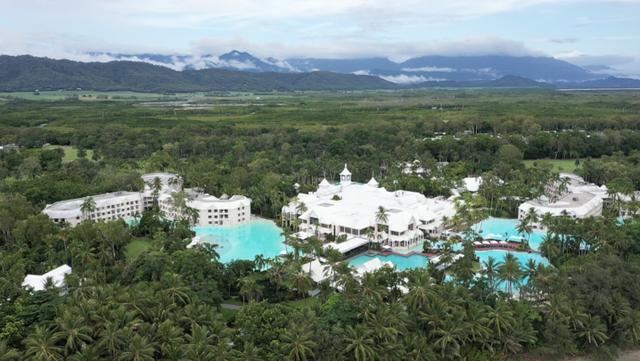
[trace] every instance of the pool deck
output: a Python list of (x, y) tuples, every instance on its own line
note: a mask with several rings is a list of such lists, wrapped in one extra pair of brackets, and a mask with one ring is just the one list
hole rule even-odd
[[(395, 255), (403, 257), (408, 257), (416, 254), (428, 257), (434, 257), (440, 254), (437, 252), (425, 252), (415, 251), (403, 252), (399, 252), (392, 250), (383, 250), (379, 251), (373, 250), (369, 250), (362, 253), (353, 256), (348, 258), (347, 260), (352, 259), (361, 255), (383, 255), (381, 256)], [(524, 250), (516, 250), (519, 244), (515, 243), (505, 243), (507, 242), (496, 245), (484, 245), (474, 246), (475, 250), (484, 251), (498, 250), (502, 251), (513, 252), (519, 252), (532, 254), (541, 254), (541, 252), (532, 249)]]

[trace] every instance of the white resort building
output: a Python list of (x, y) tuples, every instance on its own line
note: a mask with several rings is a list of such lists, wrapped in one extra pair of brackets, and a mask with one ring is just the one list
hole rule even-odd
[[(141, 176), (145, 184), (142, 192), (115, 192), (57, 202), (46, 206), (43, 212), (55, 222), (74, 226), (84, 220), (105, 221), (120, 219), (127, 219), (140, 216), (143, 212), (153, 206), (153, 201), (157, 196), (161, 214), (168, 219), (177, 219), (184, 216), (175, 209), (173, 199), (175, 194), (182, 191), (183, 180), (177, 175), (170, 173), (150, 173)], [(243, 196), (237, 195), (230, 197), (224, 196), (218, 198), (194, 189), (185, 189), (186, 207), (194, 210), (197, 215), (195, 225), (199, 226), (220, 225), (234, 225), (249, 222), (251, 213), (251, 199)], [(92, 198), (94, 203), (92, 209), (83, 211), (85, 200)], [(159, 182), (160, 188), (156, 186), (156, 178)]]
[[(566, 184), (566, 191), (555, 199), (551, 199), (545, 196), (538, 199), (526, 201), (519, 206), (518, 211), (518, 218), (522, 220), (531, 209), (540, 217), (546, 214), (554, 216), (560, 216), (565, 214), (573, 218), (585, 218), (602, 215), (603, 206), (604, 202), (608, 199), (608, 195), (606, 186), (598, 186), (594, 184), (586, 182), (580, 177), (573, 174), (561, 173), (560, 176)], [(533, 228), (543, 229), (539, 221), (533, 224)]]
[[(453, 201), (440, 198), (428, 198), (419, 193), (401, 190), (389, 191), (379, 185), (373, 177), (365, 184), (351, 182), (351, 174), (346, 166), (340, 174), (340, 183), (332, 184), (325, 179), (319, 184), (317, 191), (308, 193), (301, 193), (281, 210), (284, 222), (298, 222), (300, 239), (314, 235), (322, 239), (343, 236), (350, 238), (364, 238), (387, 246), (403, 248), (413, 247), (421, 243), (426, 235), (437, 236), (443, 231), (443, 217), (452, 217), (455, 212)], [(382, 206), (383, 212), (379, 211)]]
[(65, 276), (72, 273), (72, 269), (69, 265), (64, 264), (42, 275), (37, 275), (29, 274), (23, 279), (22, 287), (30, 289), (34, 291), (40, 291), (44, 290), (48, 279), (51, 279), (53, 286), (60, 288), (65, 286)]
[(52, 219), (55, 223), (65, 223), (72, 226), (76, 225), (84, 220), (105, 221), (134, 217), (142, 213), (144, 209), (142, 193), (138, 192), (127, 192), (122, 191), (96, 195), (91, 197), (95, 203), (93, 209), (83, 212), (83, 205), (89, 197), (66, 200), (57, 202), (46, 206), (43, 212)]
[[(195, 226), (209, 226), (214, 225), (221, 226), (236, 225), (246, 223), (251, 219), (251, 199), (241, 195), (235, 195), (231, 197), (224, 195), (220, 198), (201, 192), (190, 189), (185, 190), (187, 198), (186, 205), (197, 212), (197, 218), (193, 222)], [(160, 211), (169, 219), (177, 219), (184, 216), (174, 207), (172, 193), (164, 193), (159, 198)]]

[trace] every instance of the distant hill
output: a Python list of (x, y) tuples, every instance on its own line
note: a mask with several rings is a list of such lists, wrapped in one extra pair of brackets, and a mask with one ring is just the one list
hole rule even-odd
[(57, 60), (27, 56), (0, 56), (0, 91), (21, 91), (71, 89), (77, 88), (108, 91), (121, 90), (156, 92), (179, 92), (225, 90), (231, 91), (308, 90), (337, 90), (388, 89), (395, 88), (394, 84), (377, 77), (323, 72), (302, 73), (246, 72), (217, 69), (187, 70), (180, 72), (161, 66), (141, 62), (125, 61), (116, 61), (104, 63), (87, 63), (64, 60)]
[(495, 55), (467, 56), (441, 56), (437, 55), (416, 57), (402, 62), (395, 62), (384, 57), (375, 57), (344, 59), (316, 58), (294, 58), (290, 59), (260, 58), (243, 51), (234, 50), (221, 55), (181, 55), (93, 53), (91, 55), (117, 60), (140, 61), (169, 67), (175, 70), (222, 69), (255, 72), (273, 72), (288, 73), (320, 71), (373, 75), (401, 84), (418, 83), (428, 81), (469, 81), (494, 80), (508, 75), (512, 75), (544, 82), (557, 83), (579, 82), (603, 78), (611, 68), (596, 65), (585, 68), (557, 59), (550, 57)]
[[(540, 82), (521, 75), (511, 74), (485, 79), (445, 79), (423, 74), (398, 74), (387, 70), (385, 75), (376, 76), (324, 71), (295, 72), (257, 71), (243, 71), (215, 68), (176, 70), (163, 66), (137, 61), (90, 62), (90, 63), (25, 56), (0, 56), (0, 91), (31, 91), (36, 90), (83, 89), (105, 91), (178, 92), (209, 91), (282, 91), (305, 90), (350, 90), (428, 88), (432, 87), (451, 88), (535, 88), (539, 89), (562, 88), (573, 89), (640, 88), (640, 80), (614, 77), (570, 82)], [(231, 52), (221, 59), (227, 63), (240, 62), (250, 62), (267, 68), (268, 63), (260, 63), (247, 53)], [(383, 58), (370, 58), (368, 64), (382, 66), (388, 64)], [(342, 70), (353, 69), (358, 63), (344, 63)], [(426, 67), (429, 71), (447, 72), (443, 67)], [(412, 66), (424, 65), (423, 60), (415, 61)], [(157, 60), (162, 60), (157, 56), (153, 57)]]
[(640, 89), (640, 79), (622, 78), (612, 76), (607, 78), (594, 80), (579, 83), (557, 84), (558, 88), (577, 89), (629, 89), (631, 88), (636, 89)]
[(507, 88), (530, 89), (552, 89), (556, 88), (553, 84), (534, 81), (530, 79), (511, 75), (507, 75), (498, 79), (492, 80), (462, 81), (429, 81), (410, 85), (413, 88), (430, 88), (434, 87), (443, 88)]

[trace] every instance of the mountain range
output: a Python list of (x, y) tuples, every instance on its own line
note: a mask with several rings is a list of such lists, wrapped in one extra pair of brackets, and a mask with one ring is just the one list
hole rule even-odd
[[(396, 89), (442, 87), (453, 88), (470, 87), (493, 88), (640, 88), (640, 80), (610, 77), (604, 79), (576, 66), (548, 58), (512, 58), (494, 57), (495, 62), (489, 62), (490, 57), (478, 57), (474, 59), (458, 59), (457, 63), (434, 57), (417, 58), (403, 63), (405, 73), (395, 73), (391, 70), (350, 71), (364, 64), (382, 68), (388, 60), (380, 58), (370, 58), (365, 61), (311, 60), (263, 61), (257, 58), (250, 58), (248, 53), (234, 52), (218, 57), (209, 57), (209, 64), (202, 59), (199, 66), (185, 66), (179, 71), (162, 64), (167, 61), (187, 63), (187, 58), (147, 54), (146, 60), (121, 60), (106, 62), (82, 62), (25, 56), (0, 56), (0, 91), (19, 91), (79, 89), (110, 91), (121, 90), (148, 92), (241, 91), (341, 90)], [(457, 73), (444, 68), (446, 64), (455, 64), (449, 66), (463, 66), (468, 69), (474, 64), (481, 66), (493, 64), (492, 71), (486, 71), (486, 76), (435, 78), (423, 74), (436, 72), (446, 74)], [(544, 74), (544, 63), (547, 68), (546, 74), (554, 75), (556, 82), (533, 80), (531, 74)], [(417, 76), (419, 81), (399, 82), (397, 77)], [(249, 58), (251, 65), (238, 70), (238, 63), (249, 65)], [(311, 68), (311, 64), (319, 65), (321, 69)], [(428, 69), (415, 70), (430, 64)], [(458, 73), (473, 73), (470, 69)], [(476, 74), (484, 73), (476, 69)]]
[(599, 72), (607, 70), (597, 66), (586, 69), (568, 62), (550, 57), (494, 55), (470, 56), (427, 56), (412, 58), (402, 62), (396, 62), (382, 57), (347, 59), (297, 58), (280, 60), (273, 58), (261, 59), (249, 53), (235, 50), (218, 56), (210, 55), (182, 55), (91, 53), (116, 60), (141, 61), (169, 67), (175, 70), (193, 70), (214, 68), (239, 71), (292, 73), (320, 71), (348, 74), (373, 75), (398, 84), (411, 84), (429, 81), (470, 81), (493, 80), (509, 75), (518, 76), (542, 82), (553, 83), (579, 82), (604, 78)]

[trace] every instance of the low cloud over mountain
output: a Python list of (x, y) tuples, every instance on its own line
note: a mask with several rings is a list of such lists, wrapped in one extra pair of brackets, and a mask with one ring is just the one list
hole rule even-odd
[(494, 80), (508, 75), (512, 75), (550, 83), (578, 82), (602, 78), (612, 74), (605, 68), (584, 68), (559, 59), (539, 56), (483, 55), (471, 56), (428, 56), (411, 58), (402, 62), (396, 62), (383, 57), (345, 59), (305, 58), (277, 59), (272, 57), (260, 58), (246, 52), (234, 50), (221, 55), (188, 55), (134, 54), (94, 53), (90, 55), (102, 58), (110, 58), (114, 60), (139, 61), (168, 67), (177, 70), (222, 69), (255, 72), (298, 73), (302, 72), (325, 71), (337, 73), (375, 76), (399, 84), (412, 84), (433, 81), (479, 81)]

